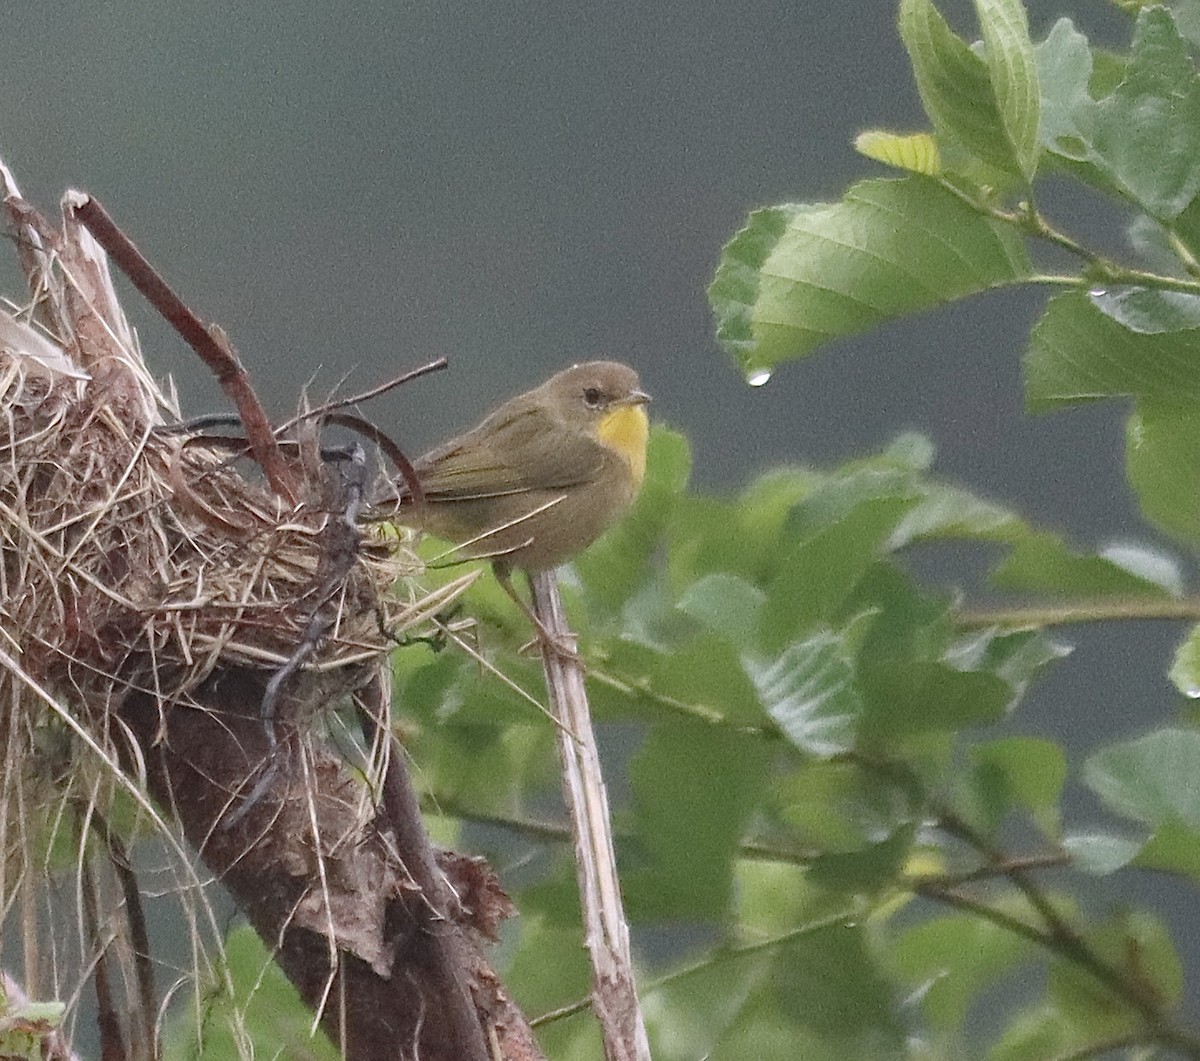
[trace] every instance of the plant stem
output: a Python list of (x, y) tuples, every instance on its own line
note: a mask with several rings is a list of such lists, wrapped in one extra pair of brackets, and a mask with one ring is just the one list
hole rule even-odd
[(1058, 605), (1037, 605), (991, 608), (969, 608), (958, 611), (956, 623), (962, 629), (977, 629), (990, 627), (1021, 628), (1037, 628), (1122, 620), (1173, 621), (1200, 621), (1200, 598), (1191, 597), (1179, 598), (1104, 598)]

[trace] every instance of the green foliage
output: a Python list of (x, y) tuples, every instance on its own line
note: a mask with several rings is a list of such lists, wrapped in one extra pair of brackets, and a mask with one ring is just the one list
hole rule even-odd
[[(176, 1015), (164, 1037), (164, 1058), (168, 1061), (215, 1061), (242, 1056), (284, 1057), (298, 1061), (336, 1061), (341, 1055), (320, 1032), (314, 1030), (312, 1013), (303, 1005), (296, 990), (273, 962), (255, 933), (245, 925), (230, 932), (225, 945), (223, 978), (206, 985), (206, 994)], [(234, 985), (233, 995), (223, 986), (225, 982)]]
[[(780, 862), (791, 861), (795, 924), (814, 923), (840, 904), (848, 921), (869, 926), (859, 952), (882, 977), (904, 1040), (837, 1041), (852, 1018), (845, 1014), (791, 1056), (989, 1057), (1002, 1061), (1109, 1055), (1123, 1048), (1200, 1058), (1200, 1040), (1180, 1019), (1182, 967), (1167, 927), (1147, 908), (1092, 912), (1075, 898), (1083, 874), (1105, 876), (1131, 869), (1170, 873), (1200, 887), (1200, 730), (1149, 719), (1147, 732), (1073, 763), (1058, 744), (1008, 726), (1028, 686), (1066, 651), (1044, 633), (1051, 624), (1107, 618), (1200, 618), (1180, 563), (1152, 547), (1114, 546), (1092, 555), (996, 506), (929, 478), (929, 447), (905, 438), (883, 455), (828, 473), (776, 474), (792, 487), (775, 541), (753, 543), (758, 566), (671, 567), (686, 616), (733, 644), (763, 715), (763, 741), (774, 731), (783, 744), (751, 826)], [(1023, 352), (1025, 403), (1032, 412), (1113, 398), (1132, 400), (1124, 451), (1129, 482), (1148, 522), (1190, 551), (1200, 539), (1200, 4), (1120, 2), (1130, 17), (1130, 46), (1121, 52), (1098, 49), (1066, 18), (1035, 43), (1019, 0), (974, 0), (981, 41), (961, 39), (931, 0), (899, 0), (898, 24), (930, 130), (906, 135), (871, 129), (855, 142), (864, 155), (902, 171), (899, 179), (858, 181), (837, 202), (795, 203), (758, 210), (726, 248), (710, 290), (720, 342), (754, 382), (840, 338), (997, 285), (1036, 284), (1052, 290)], [(928, 540), (990, 543), (991, 585), (1010, 594), (1034, 594), (1036, 604), (976, 617), (906, 576), (902, 554)], [(1095, 251), (1039, 211), (1042, 181), (1070, 179), (1100, 193), (1129, 239), (1122, 261)], [(1200, 695), (1199, 625), (1180, 644), (1168, 677), (1187, 699)], [(1092, 790), (1114, 822), (1072, 827), (1062, 800), (1080, 782)], [(988, 1044), (972, 1024), (999, 990), (1022, 998)], [(769, 488), (760, 483), (722, 516), (729, 528)], [(868, 1007), (880, 985), (842, 985)], [(724, 930), (735, 941), (749, 921), (742, 909)], [(688, 555), (717, 555), (713, 546), (688, 543)], [(716, 687), (705, 711), (724, 713)]]
[[(776, 468), (726, 500), (691, 494), (686, 440), (660, 427), (652, 435), (646, 485), (630, 516), (563, 573), (569, 613), (580, 638), (615, 811), (618, 854), (654, 1054), (660, 1058), (946, 1059), (985, 1055), (998, 1061), (1098, 1056), (1132, 1043), (1200, 1059), (1200, 1041), (1181, 1022), (1182, 969), (1169, 931), (1149, 909), (1098, 910), (1082, 881), (1134, 869), (1170, 873), (1200, 887), (1200, 730), (1148, 722), (1149, 732), (1073, 763), (1055, 741), (1022, 730), (1021, 703), (1031, 685), (1068, 653), (1044, 628), (1074, 618), (1182, 613), (1190, 600), (1179, 564), (1157, 551), (1129, 546), (1091, 553), (932, 473), (933, 445), (916, 434), (836, 469)], [(932, 129), (914, 138), (872, 132), (862, 150), (907, 170), (903, 178), (859, 181), (838, 201), (760, 209), (727, 246), (711, 289), (720, 338), (746, 376), (761, 377), (835, 339), (999, 285), (1039, 283), (1067, 289), (1048, 301), (1025, 352), (1026, 404), (1038, 410), (1114, 397), (1131, 398), (1127, 474), (1148, 519), (1187, 548), (1200, 536), (1200, 266), (1200, 82), (1194, 72), (1195, 4), (1135, 5), (1127, 53), (1099, 51), (1066, 19), (1035, 44), (1018, 0), (975, 0), (982, 43), (961, 40), (930, 0), (901, 0), (898, 25)], [(478, 655), (418, 642), (395, 654), (395, 693), (402, 735), (427, 805), (462, 846), (489, 852), (521, 912), (496, 954), (508, 988), (531, 1015), (571, 1005), (588, 993), (571, 847), (560, 801), (552, 725), (541, 711), (541, 668), (514, 650), (526, 636), (525, 619), (486, 576), (463, 599), (476, 628), (457, 633)], [(237, 933), (229, 943), (236, 1002), (215, 989), (203, 1014), (182, 1022), (170, 1056), (218, 1056), (230, 1036), (319, 1056), (262, 951)], [(1131, 265), (1108, 261), (1054, 228), (1036, 209), (1039, 182), (1049, 173), (1098, 188), (1129, 221)], [(972, 613), (952, 590), (918, 584), (907, 558), (933, 542), (976, 551), (995, 591), (1035, 595), (1039, 605), (1012, 616)], [(599, 1057), (595, 1024), (578, 1011), (539, 1030), (550, 1057)], [(1200, 690), (1200, 634), (1180, 647), (1170, 677), (1188, 697)], [(1112, 820), (1073, 822), (1064, 796), (1087, 785)], [(1047, 277), (1033, 261), (1041, 243), (1075, 255), (1079, 273)]]
[(0, 1056), (7, 1061), (36, 1061), (48, 1055), (48, 1050), (60, 1050), (47, 1041), (59, 1031), (67, 1006), (62, 1002), (41, 1002), (19, 1001), (8, 998), (0, 990)]
[[(674, 960), (644, 952), (643, 991), (656, 1057), (960, 1057), (982, 1048), (970, 1018), (1006, 984), (1045, 983), (1045, 997), (1017, 1015), (997, 1043), (997, 1056), (1043, 1057), (1085, 1048), (1100, 1035), (1133, 1035), (1145, 1013), (1113, 983), (1137, 984), (1168, 1022), (1179, 1002), (1179, 964), (1166, 931), (1146, 912), (1097, 919), (1029, 879), (1021, 855), (1095, 876), (1132, 865), (1196, 877), (1200, 821), (1183, 778), (1200, 775), (1200, 736), (1184, 728), (1096, 753), (1081, 775), (1054, 741), (994, 730), (1018, 711), (1027, 689), (1067, 651), (1042, 631), (963, 626), (950, 598), (914, 583), (904, 558), (930, 541), (984, 546), (998, 585), (1033, 588), (1062, 602), (1171, 601), (1179, 573), (1160, 557), (1129, 550), (1089, 556), (995, 504), (931, 476), (932, 446), (906, 435), (880, 453), (828, 471), (796, 468), (768, 472), (730, 501), (697, 497), (686, 489), (687, 449), (681, 437), (658, 427), (652, 435), (648, 490), (625, 523), (564, 573), (610, 773), (626, 907), (634, 928), (672, 928), (694, 942)], [(415, 645), (396, 654), (397, 701), (417, 776), (432, 807), (462, 822), (461, 844), (492, 850), (523, 917), (510, 926), (502, 954), (506, 982), (531, 1013), (566, 1006), (587, 994), (572, 857), (558, 798), (552, 726), (532, 703), (540, 697), (536, 667), (511, 652), (524, 633), (485, 582), (468, 595), (479, 650), (512, 684), (458, 653)], [(1062, 803), (1066, 789), (1083, 780), (1127, 823), (1121, 831), (1072, 829)], [(546, 1027), (543, 1041), (554, 1056), (595, 1058), (598, 1048), (588, 1017), (579, 1014)], [(1015, 831), (1030, 840), (1010, 856), (997, 845)], [(640, 583), (624, 578), (623, 564), (644, 572)], [(1077, 957), (1084, 950), (1108, 979)]]

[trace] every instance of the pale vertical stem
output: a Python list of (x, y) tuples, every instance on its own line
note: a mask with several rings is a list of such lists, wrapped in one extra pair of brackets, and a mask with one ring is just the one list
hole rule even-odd
[(592, 1006), (602, 1027), (607, 1061), (650, 1061), (649, 1044), (635, 987), (628, 927), (621, 898), (608, 805), (583, 678), (583, 667), (574, 652), (577, 640), (568, 628), (555, 574), (551, 571), (530, 576), (534, 612), (548, 636), (541, 650), (551, 712), (559, 722), (559, 745), (562, 762), (564, 795), (571, 814), (576, 850), (577, 870), (588, 949), (593, 973)]

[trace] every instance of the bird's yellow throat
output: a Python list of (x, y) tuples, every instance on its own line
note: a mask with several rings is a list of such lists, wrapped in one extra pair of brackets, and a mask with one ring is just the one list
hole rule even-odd
[(597, 437), (604, 444), (618, 453), (629, 465), (635, 486), (639, 486), (644, 478), (649, 427), (646, 410), (642, 404), (624, 404), (611, 409), (602, 417), (597, 426)]

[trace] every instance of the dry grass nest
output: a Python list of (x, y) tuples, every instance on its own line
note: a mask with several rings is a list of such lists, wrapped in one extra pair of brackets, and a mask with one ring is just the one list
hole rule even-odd
[(104, 254), (65, 202), (63, 227), (52, 227), (21, 199), (9, 174), (0, 167), (7, 182), (5, 209), (34, 299), (23, 307), (0, 311), (0, 529), (1, 539), (0, 689), (9, 725), (27, 709), (84, 708), (93, 722), (131, 688), (151, 692), (164, 707), (179, 703), (218, 666), (247, 666), (278, 670), (306, 645), (303, 671), (324, 673), (381, 661), (398, 631), (429, 616), (438, 601), (401, 600), (393, 590), (398, 577), (415, 572), (417, 561), (401, 547), (364, 544), (353, 529), (347, 541), (347, 511), (336, 468), (320, 459), (316, 425), (303, 432), (287, 453), (300, 488), (298, 502), (283, 501), (247, 459), (236, 459), (219, 440), (162, 431), (179, 417), (174, 400), (150, 376), (116, 299)]

